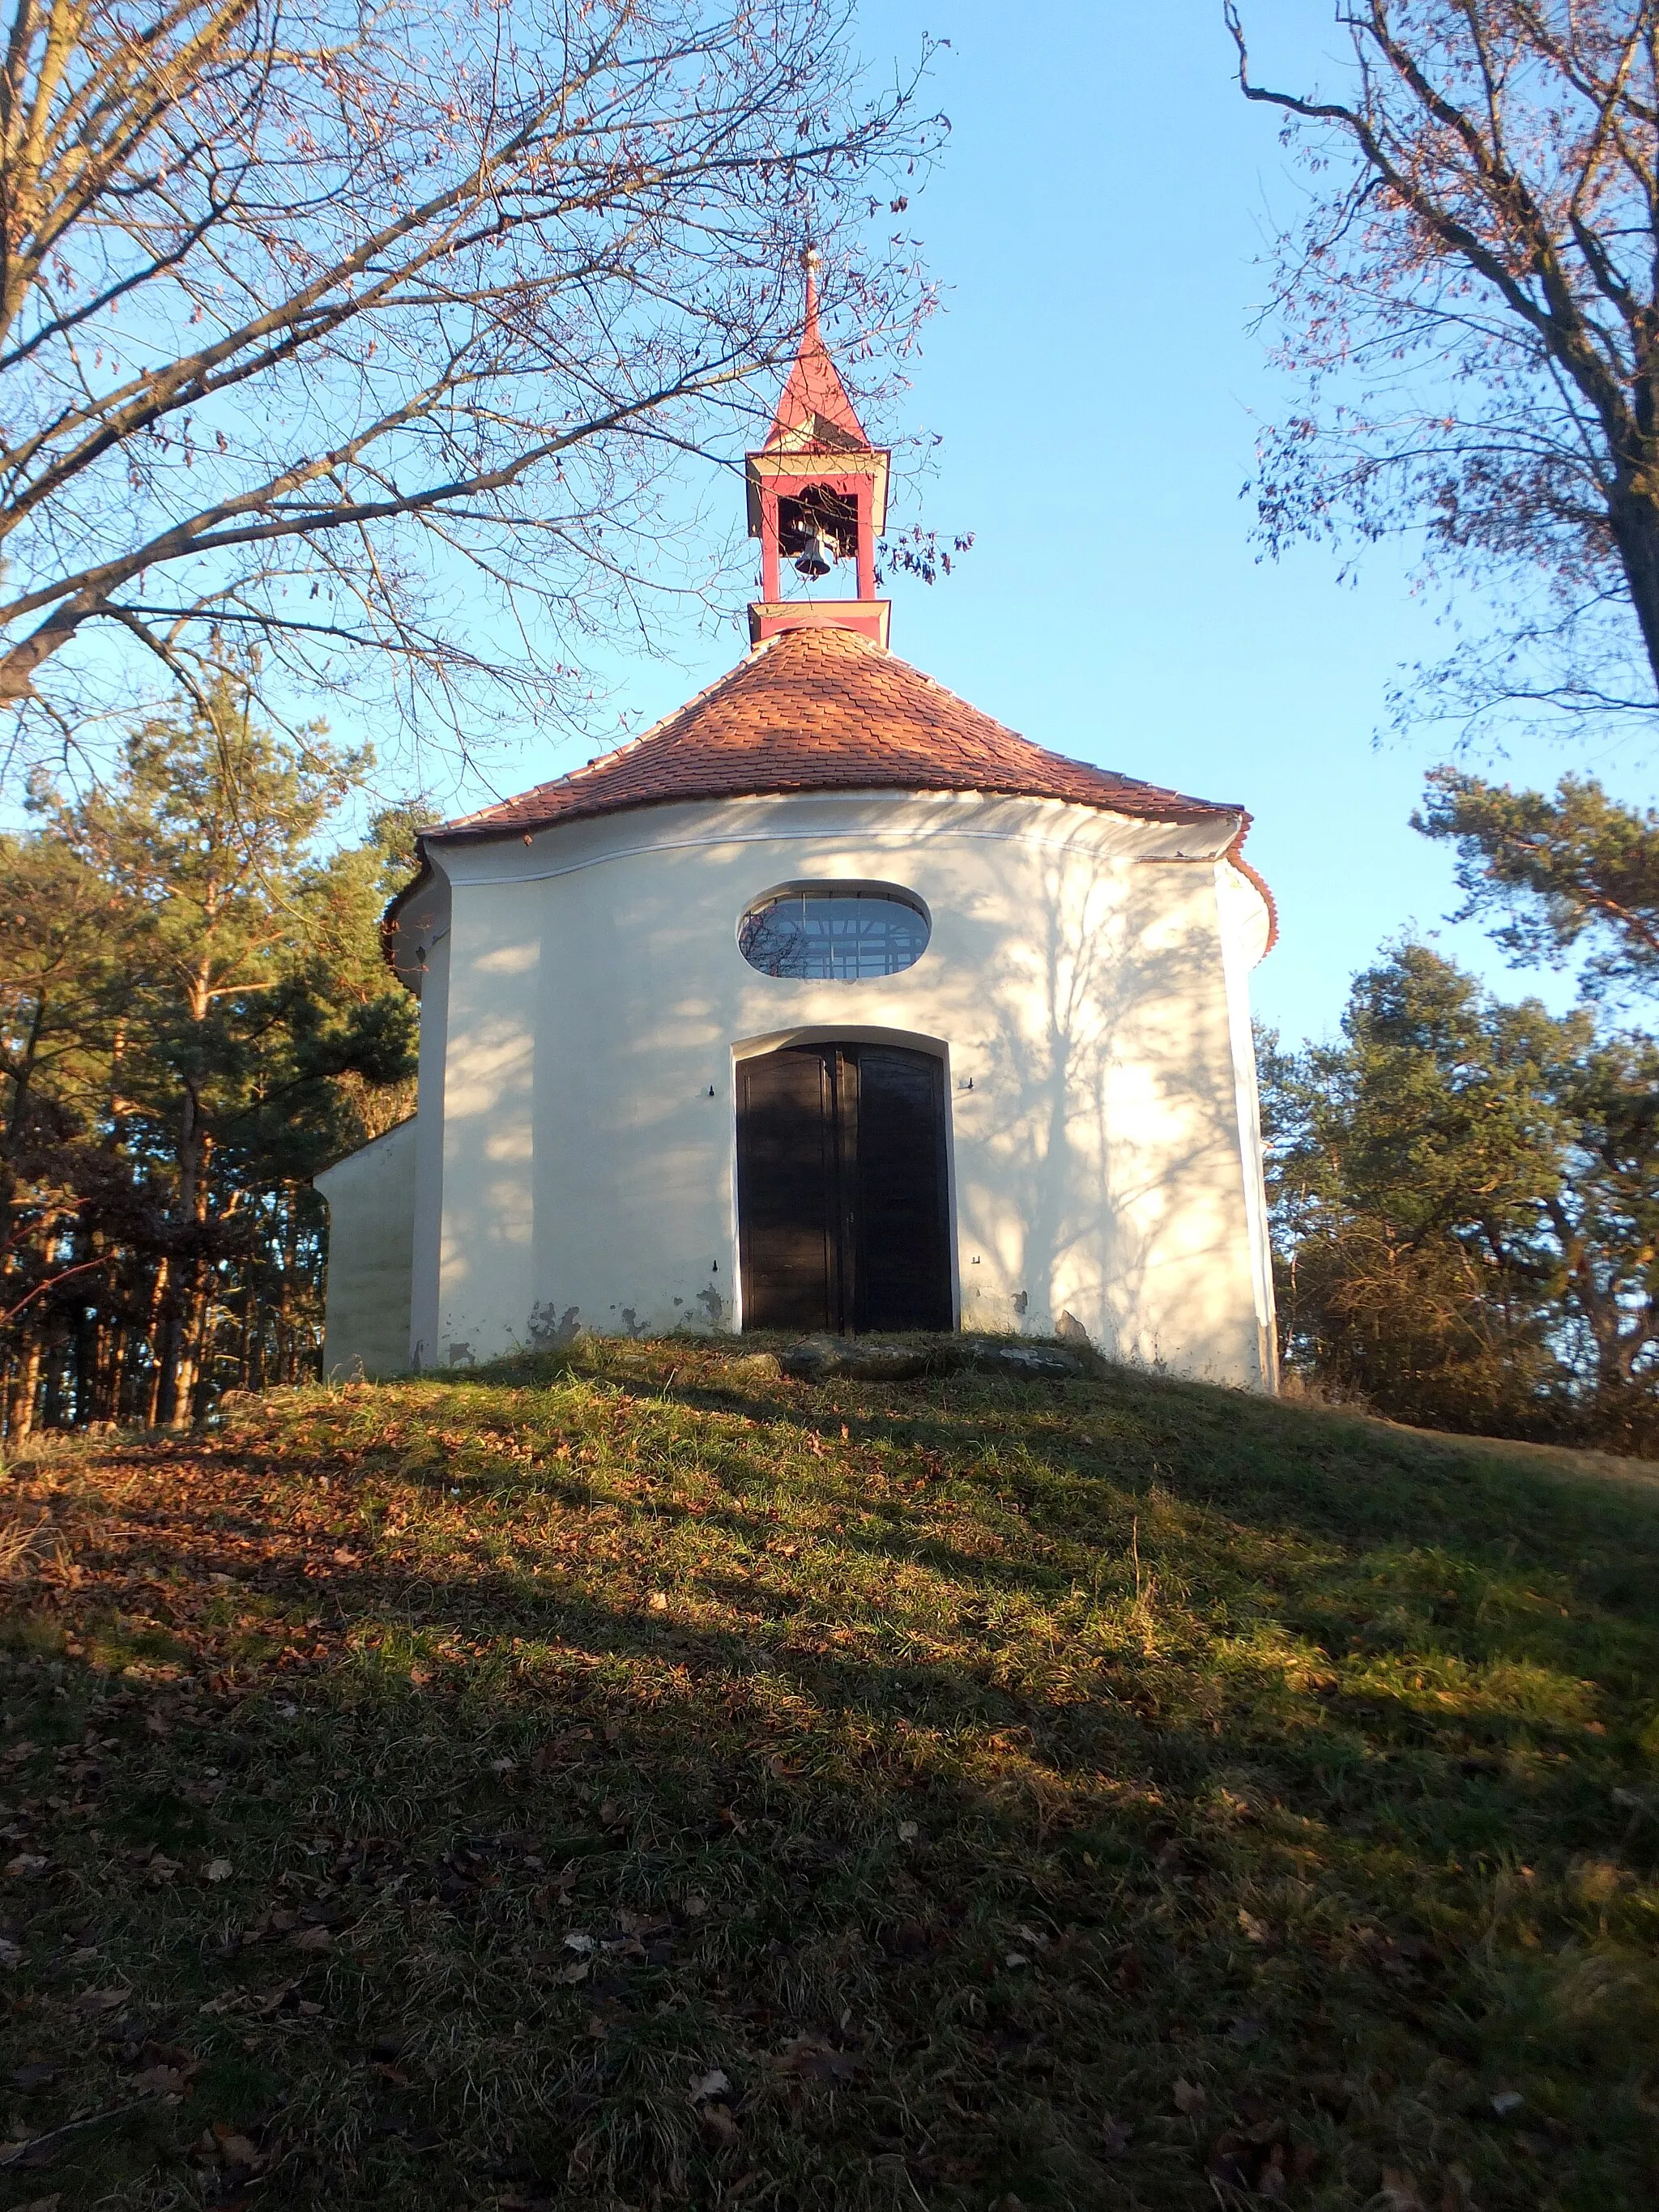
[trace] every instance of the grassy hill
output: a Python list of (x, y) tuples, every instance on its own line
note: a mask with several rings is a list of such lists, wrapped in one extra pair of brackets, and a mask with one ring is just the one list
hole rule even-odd
[(203, 1439), (104, 1439), (38, 1455), (3, 1486), (9, 1579), (3, 1645), (1, 2206), (741, 2207), (741, 2212), (1272, 2203), (1405, 2212), (1611, 2212), (1659, 2201), (1659, 1481), (1641, 1468), (1443, 1438), (1118, 1371), (1069, 1382), (793, 1382), (729, 1346), (590, 1346), (563, 1366), (270, 1396)]

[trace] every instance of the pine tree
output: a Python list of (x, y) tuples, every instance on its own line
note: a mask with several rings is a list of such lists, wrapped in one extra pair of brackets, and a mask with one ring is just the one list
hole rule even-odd
[(252, 720), (248, 686), (224, 678), (187, 713), (149, 720), (131, 734), (118, 778), (76, 799), (37, 790), (37, 830), (4, 851), (18, 921), (0, 932), (0, 1000), (16, 1141), (6, 1162), (14, 1233), (7, 1260), (26, 1306), (9, 1296), (17, 1434), (40, 1398), (50, 1419), (134, 1419), (180, 1424), (200, 1416), (223, 1379), (295, 1380), (319, 1349), (323, 1212), (309, 1176), (410, 1106), (413, 1069), (413, 1011), (377, 956), (387, 832), (362, 847), (321, 854), (319, 842), (369, 771), (369, 757), (332, 747), (320, 726), (287, 740)]

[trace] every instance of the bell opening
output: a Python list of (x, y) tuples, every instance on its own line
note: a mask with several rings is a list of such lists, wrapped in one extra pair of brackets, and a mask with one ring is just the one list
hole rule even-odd
[[(855, 503), (826, 487), (811, 484), (796, 496), (784, 496), (778, 501), (779, 548), (784, 558), (793, 560), (799, 574), (815, 578), (828, 573), (828, 565), (856, 556), (858, 547), (858, 514)], [(810, 551), (813, 559), (827, 564), (822, 568), (802, 565)]]

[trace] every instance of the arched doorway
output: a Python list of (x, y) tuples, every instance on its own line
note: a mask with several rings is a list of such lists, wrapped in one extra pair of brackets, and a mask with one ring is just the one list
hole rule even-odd
[(738, 1186), (744, 1327), (855, 1332), (951, 1328), (953, 1323), (943, 1063), (933, 1054), (899, 1047), (848, 1042), (799, 1045), (742, 1060), (738, 1067)]

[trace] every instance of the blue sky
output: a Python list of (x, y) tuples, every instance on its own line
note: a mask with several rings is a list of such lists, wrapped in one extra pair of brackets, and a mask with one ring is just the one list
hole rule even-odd
[[(872, 58), (912, 54), (926, 30), (952, 41), (936, 68), (936, 97), (954, 125), (943, 162), (906, 216), (945, 294), (887, 430), (942, 433), (925, 519), (944, 530), (972, 529), (975, 547), (946, 582), (895, 587), (894, 648), (1037, 743), (1253, 810), (1250, 855), (1279, 897), (1282, 941), (1255, 975), (1255, 1006), (1291, 1038), (1330, 1031), (1353, 973), (1402, 925), (1415, 923), (1514, 996), (1536, 985), (1503, 967), (1476, 930), (1442, 925), (1455, 899), (1449, 854), (1407, 826), (1433, 743), (1375, 744), (1393, 672), (1445, 646), (1393, 551), (1367, 556), (1354, 585), (1340, 582), (1334, 556), (1310, 549), (1276, 564), (1259, 560), (1241, 487), (1250, 470), (1255, 422), (1287, 397), (1250, 322), (1262, 290), (1267, 210), (1293, 205), (1296, 189), (1270, 116), (1243, 103), (1233, 83), (1218, 0), (1164, 0), (1158, 5), (866, 0), (863, 42)], [(686, 635), (674, 664), (621, 671), (617, 705), (661, 712), (732, 664), (739, 639)], [(1334, 50), (1326, 0), (1254, 0), (1262, 57), (1289, 75), (1311, 75)], [(1552, 783), (1574, 755), (1540, 744), (1517, 749), (1503, 774)], [(1642, 762), (1626, 757), (1594, 763), (1616, 788), (1645, 798)], [(571, 764), (568, 751), (518, 778), (520, 783)]]

